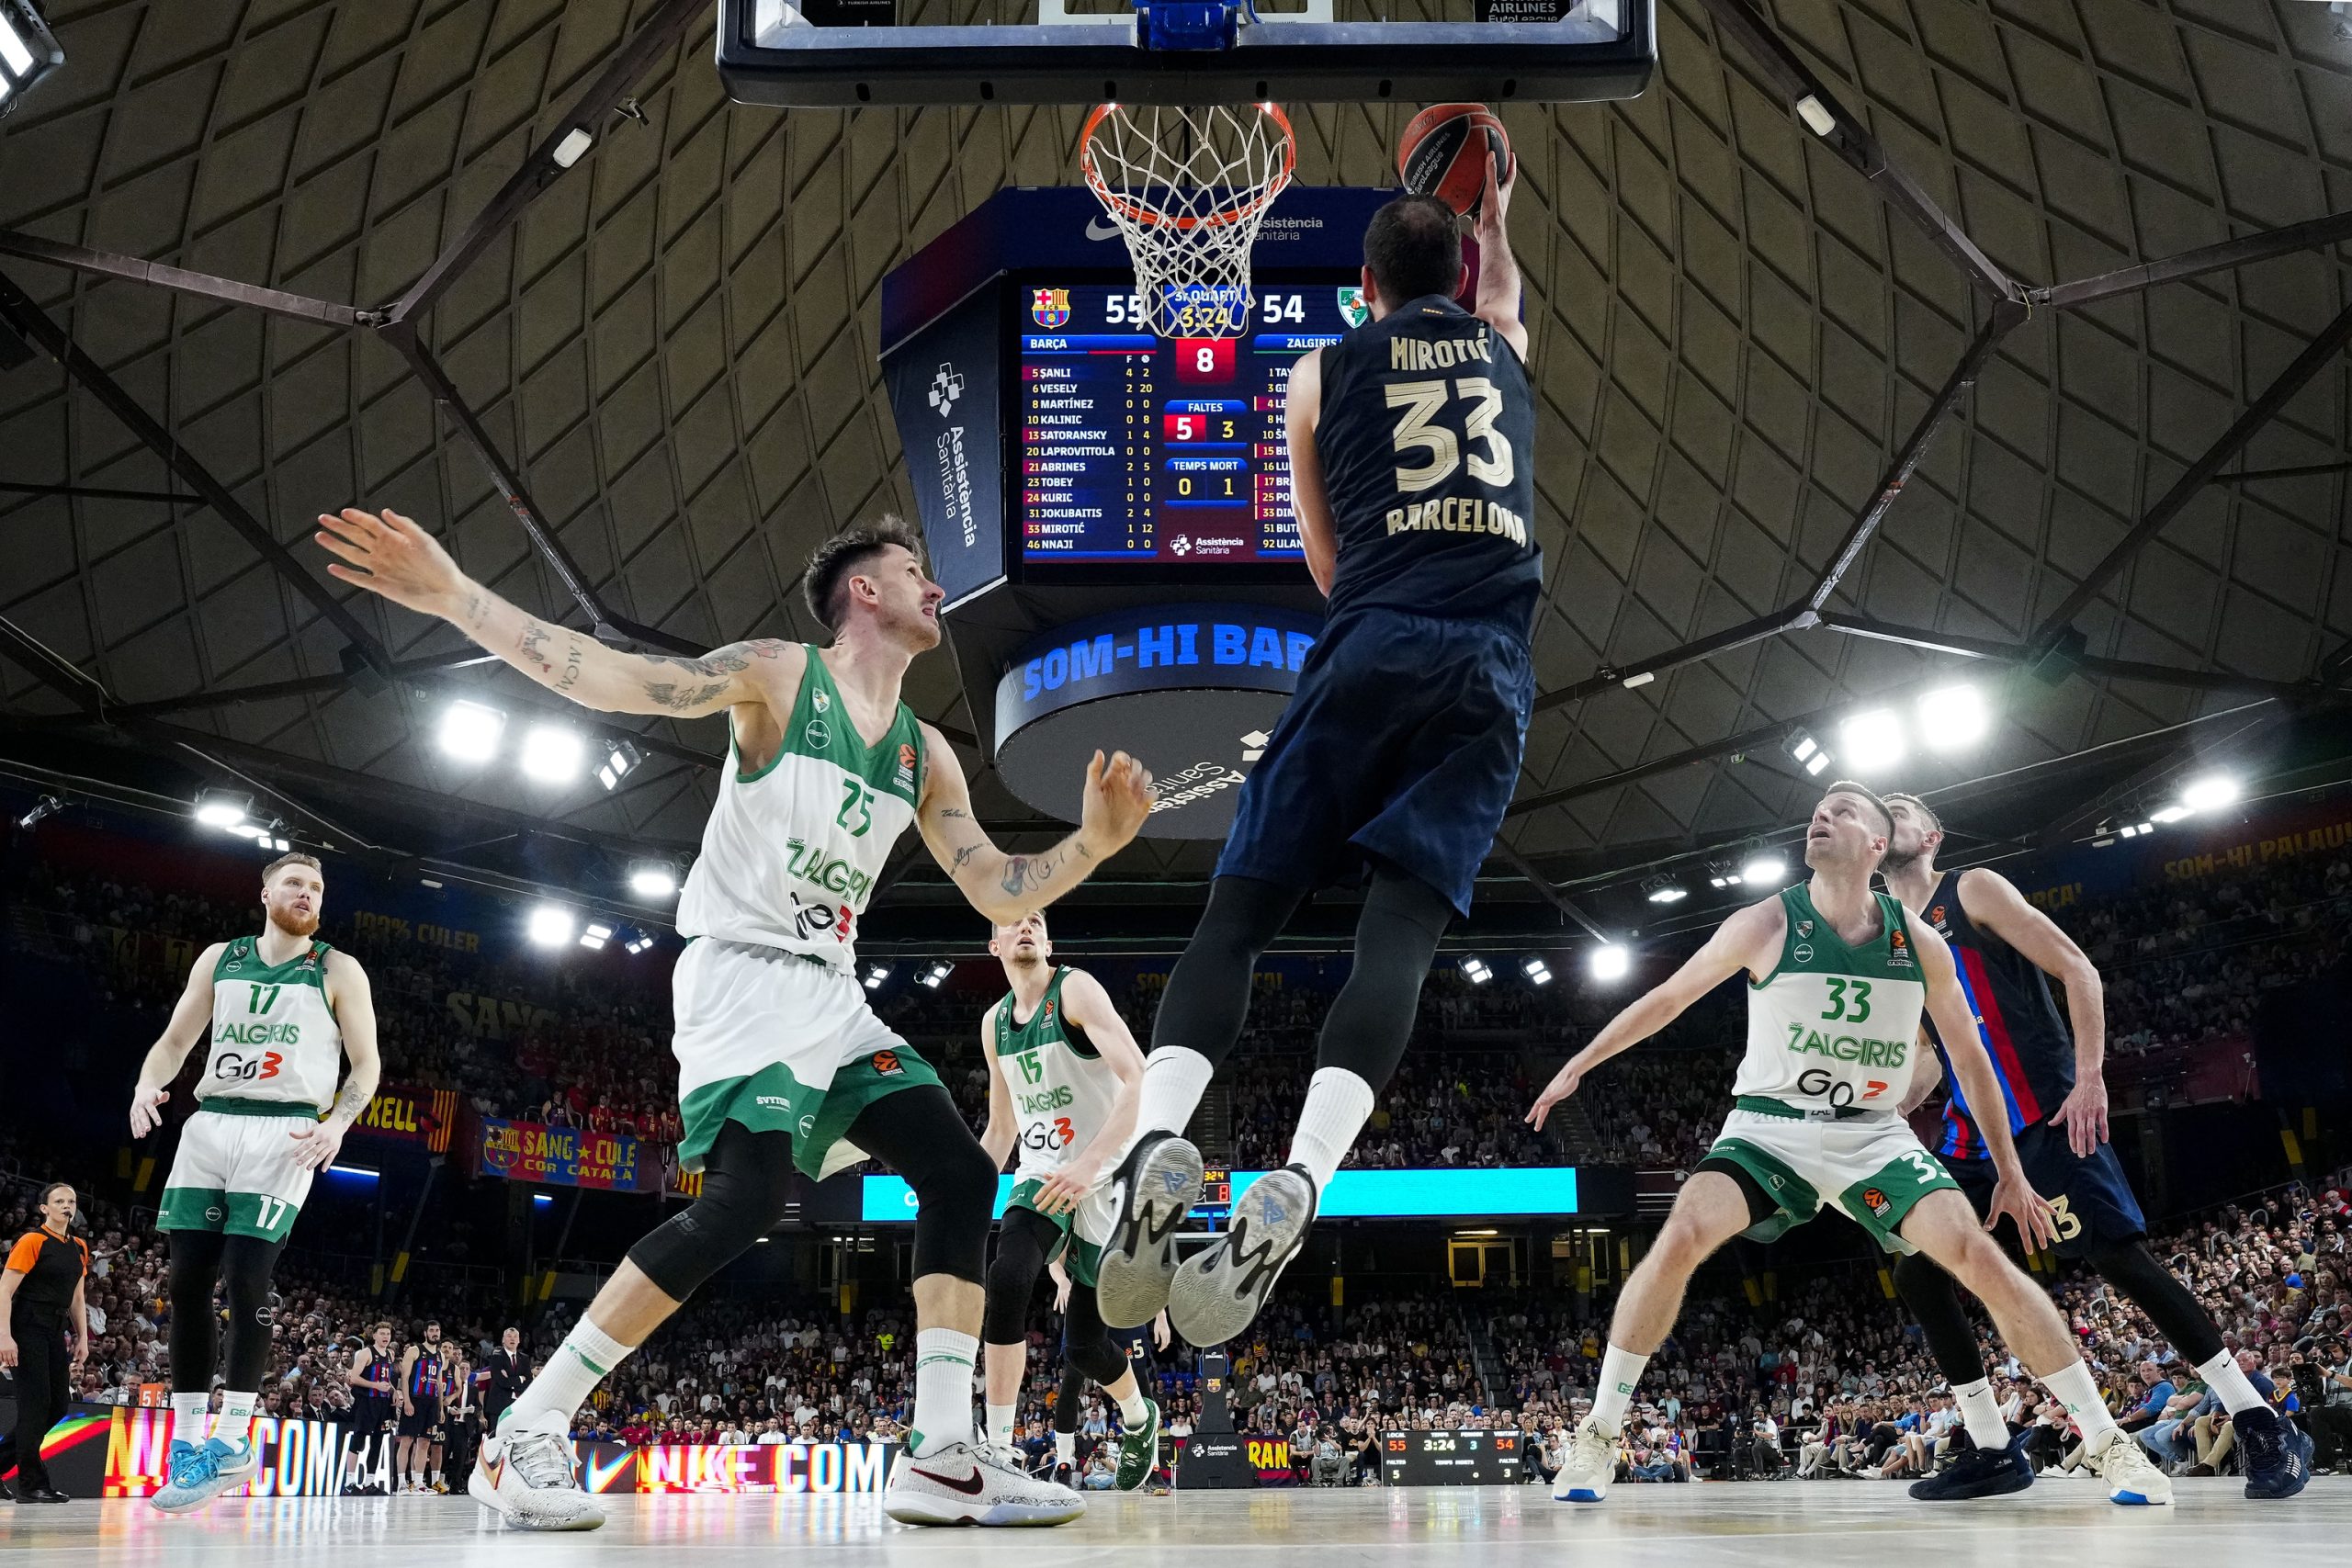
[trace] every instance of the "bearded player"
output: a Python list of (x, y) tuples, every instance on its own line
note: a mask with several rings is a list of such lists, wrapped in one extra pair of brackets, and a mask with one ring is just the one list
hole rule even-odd
[(735, 643), (696, 660), (629, 654), (530, 615), (464, 576), (439, 544), (407, 517), (352, 510), (319, 519), (333, 574), (409, 608), (442, 618), (540, 684), (591, 710), (673, 716), (729, 716), (730, 750), (675, 923), (691, 941), (673, 975), (684, 1168), (705, 1173), (702, 1196), (640, 1240), (481, 1447), (468, 1491), (514, 1524), (540, 1529), (594, 1529), (604, 1517), (574, 1475), (569, 1424), (584, 1399), (704, 1282), (779, 1224), (793, 1195), (794, 1169), (819, 1179), (874, 1156), (902, 1175), (915, 1194), (916, 1386), (911, 1430), (884, 1493), (886, 1512), (908, 1524), (1053, 1524), (1080, 1516), (1084, 1501), (1069, 1489), (1035, 1482), (974, 1438), (971, 1395), (996, 1170), (929, 1064), (873, 1013), (853, 968), (857, 926), (893, 846), (910, 825), (968, 901), (990, 920), (1015, 920), (1075, 886), (1136, 834), (1151, 806), (1149, 774), (1124, 754), (1089, 765), (1079, 830), (1042, 856), (1006, 856), (976, 824), (962, 768), (942, 737), (900, 701), (908, 664), (939, 642), (941, 589), (923, 571), (919, 536), (895, 518), (837, 534), (812, 555), (802, 580), (809, 614), (832, 634), (826, 647), (767, 640)]
[[(1734, 913), (1670, 978), (1621, 1012), (1545, 1086), (1527, 1118), (1537, 1128), (1593, 1067), (1656, 1033), (1709, 991), (1743, 971), (1750, 977), (1747, 1048), (1734, 1085), (1735, 1104), (1716, 1142), (1685, 1183), (1660, 1234), (1619, 1295), (1590, 1413), (1577, 1427), (1553, 1493), (1559, 1501), (1600, 1503), (1614, 1475), (1621, 1427), (1645, 1362), (1674, 1325), (1689, 1279), (1704, 1259), (1738, 1234), (1767, 1242), (1835, 1205), (1893, 1254), (1926, 1253), (1984, 1301), (2007, 1342), (2080, 1425), (2087, 1452), (2118, 1504), (2168, 1504), (2170, 1483), (2112, 1417), (2052, 1303), (2004, 1254), (1898, 1112), (1917, 1067), (1923, 1011), (1936, 1015), (1956, 1077), (1978, 1104), (1998, 1093), (1991, 1066), (1975, 1034), (1945, 941), (1871, 885), (1894, 829), (1888, 807), (1864, 785), (1833, 784), (1812, 814), (1804, 846), (1811, 879)], [(1987, 1209), (2038, 1244), (2052, 1235), (2052, 1210), (2030, 1188), (2004, 1124), (1985, 1129), (1995, 1180)]]
[[(997, 1253), (989, 1272), (985, 1340), (986, 1414), (989, 1443), (1009, 1450), (1027, 1363), (1026, 1319), (1037, 1282), (1050, 1262), (1060, 1261), (1073, 1283), (1063, 1301), (1065, 1364), (1103, 1387), (1119, 1407), (1123, 1427), (1114, 1484), (1122, 1492), (1140, 1488), (1155, 1467), (1160, 1416), (1102, 1319), (1095, 1301), (1096, 1264), (1117, 1216), (1107, 1182), (1133, 1139), (1145, 1058), (1100, 982), (1080, 970), (1054, 964), (1044, 913), (1032, 909), (1015, 922), (996, 925), (989, 949), (1001, 963), (1011, 989), (982, 1023), (982, 1046), (990, 1072), (990, 1100), (981, 1145), (1001, 1168), (1009, 1152), (1017, 1153), (1014, 1188), (998, 1229)], [(1075, 1428), (1065, 1437), (1057, 1404), (1057, 1473), (1075, 1461)]]
[[(134, 1139), (155, 1131), (185, 1059), (200, 1039), (209, 1043), (161, 1201), (157, 1227), (168, 1236), (172, 1428), (165, 1484), (151, 1501), (164, 1512), (189, 1511), (245, 1483), (254, 1469), (250, 1430), (272, 1346), (271, 1277), (317, 1171), (333, 1161), (348, 1129), (372, 1101), (379, 1071), (372, 994), (359, 963), (317, 938), (325, 885), (319, 860), (300, 852), (279, 856), (262, 871), (262, 932), (208, 946), (198, 957), (164, 1032), (144, 1059), (128, 1114)], [(222, 1408), (209, 1436), (204, 1429), (220, 1351), (214, 1288), (225, 1281), (229, 1310)], [(336, 1088), (345, 1056), (351, 1069)]]
[[(2144, 1219), (2108, 1136), (2102, 986), (2097, 969), (2072, 939), (1999, 874), (1983, 866), (1942, 873), (1935, 863), (1945, 835), (1935, 811), (1917, 795), (1891, 793), (1892, 836), (1882, 875), (1913, 919), (1931, 926), (1951, 946), (1973, 1022), (1996, 1081), (1986, 1095), (1954, 1081), (1936, 1152), (1982, 1216), (1996, 1181), (1979, 1113), (2005, 1125), (2030, 1182), (2052, 1198), (2057, 1254), (2084, 1261), (2143, 1312), (2223, 1403), (2245, 1453), (2245, 1496), (2279, 1499), (2301, 1492), (2310, 1478), (2312, 1439), (2280, 1418), (2241, 1370), (2209, 1314), (2147, 1248)], [(2020, 1490), (2034, 1478), (2026, 1456), (2011, 1448), (1973, 1335), (1951, 1278), (1926, 1257), (1905, 1256), (1893, 1275), (1960, 1404), (1972, 1445), (1943, 1472), (1913, 1483), (1912, 1495), (1930, 1500), (1984, 1496)], [(1916, 1078), (1905, 1111), (1926, 1100), (1941, 1076), (1933, 1061)], [(2062, 1019), (2048, 982), (2054, 975), (2064, 987), (2068, 1009)], [(1937, 1061), (1950, 1060), (1939, 1030)]]

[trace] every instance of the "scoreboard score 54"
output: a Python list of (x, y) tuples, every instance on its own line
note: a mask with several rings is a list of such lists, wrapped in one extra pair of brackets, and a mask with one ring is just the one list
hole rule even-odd
[(1151, 333), (1132, 284), (1102, 283), (1029, 286), (1016, 335), (1017, 384), (1012, 400), (1012, 457), (1023, 559), (1036, 564), (1296, 561), (1304, 557), (1291, 499), (1283, 402), (1290, 369), (1302, 354), (1335, 342), (1369, 317), (1360, 287), (1261, 283), (1240, 336), (1162, 338)]
[(1521, 1434), (1515, 1430), (1414, 1431), (1388, 1431), (1382, 1436), (1383, 1480), (1387, 1485), (1508, 1484), (1521, 1480)]

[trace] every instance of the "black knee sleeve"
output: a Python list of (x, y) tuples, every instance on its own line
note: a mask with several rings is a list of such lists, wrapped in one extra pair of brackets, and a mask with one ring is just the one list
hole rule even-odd
[(1893, 1270), (1895, 1288), (1919, 1325), (1940, 1373), (1953, 1386), (1977, 1382), (1987, 1376), (1973, 1332), (1951, 1276), (1924, 1256), (1910, 1253), (1898, 1259)]
[(1215, 878), (1198, 926), (1170, 974), (1154, 1028), (1151, 1049), (1182, 1048), (1200, 1053), (1214, 1066), (1222, 1062), (1238, 1039), (1249, 1008), (1256, 962), (1301, 901), (1304, 891), (1254, 878), (1227, 875)]
[(2187, 1288), (2150, 1253), (2143, 1240), (2117, 1243), (2102, 1241), (2084, 1254), (2092, 1269), (2145, 1313), (2155, 1326), (2192, 1365), (2202, 1365), (2222, 1352), (2223, 1346), (2213, 1320)]
[(270, 1281), (285, 1242), (239, 1235), (224, 1237), (220, 1267), (229, 1309), (225, 1363), (226, 1387), (242, 1392), (259, 1392), (267, 1371), (274, 1334), (276, 1299)]
[(169, 1336), (172, 1387), (175, 1393), (193, 1393), (210, 1390), (217, 1361), (218, 1336), (214, 1298), (226, 1237), (215, 1232), (177, 1230), (169, 1234), (168, 1294), (171, 1307)]
[(1027, 1208), (1011, 1208), (998, 1225), (996, 1247), (987, 1273), (983, 1343), (992, 1345), (1025, 1344), (1029, 1311), (1038, 1280), (1044, 1271), (1048, 1255), (1060, 1237), (1057, 1229), (1043, 1216)]
[(783, 1219), (790, 1198), (794, 1171), (790, 1134), (782, 1131), (754, 1132), (736, 1122), (724, 1122), (705, 1160), (702, 1195), (630, 1247), (628, 1257), (659, 1290), (675, 1301), (684, 1301), (712, 1275), (745, 1251)]
[(1057, 1434), (1075, 1434), (1079, 1422), (1079, 1416), (1086, 1379), (1080, 1369), (1066, 1362), (1052, 1417), (1052, 1428)]
[(1065, 1319), (1064, 1353), (1066, 1366), (1106, 1388), (1128, 1370), (1126, 1360), (1101, 1318), (1092, 1286), (1074, 1284)]
[(890, 1094), (867, 1105), (848, 1129), (848, 1140), (896, 1170), (913, 1190), (917, 1202), (913, 1255), (914, 1276), (941, 1273), (984, 1285), (988, 1241), (999, 1174), (943, 1087), (925, 1085)]
[(1441, 939), (1454, 912), (1447, 897), (1419, 878), (1385, 863), (1374, 873), (1358, 924), (1355, 953), (1349, 976), (1334, 1000), (1321, 1033), (1317, 1066), (1343, 1068), (1361, 1077), (1376, 1091), (1386, 1084), (1410, 1039), (1421, 987)]

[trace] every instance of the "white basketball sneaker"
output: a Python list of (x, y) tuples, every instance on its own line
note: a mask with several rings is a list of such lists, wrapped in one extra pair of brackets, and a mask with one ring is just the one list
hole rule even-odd
[(1613, 1478), (1618, 1458), (1617, 1438), (1603, 1429), (1595, 1416), (1589, 1415), (1577, 1426), (1566, 1458), (1555, 1479), (1552, 1495), (1556, 1502), (1597, 1503), (1602, 1501)]
[(2086, 1462), (2094, 1467), (2108, 1488), (2111, 1502), (2125, 1506), (2164, 1506), (2173, 1502), (2173, 1491), (2168, 1478), (2131, 1434), (2119, 1427), (2111, 1427), (2086, 1450)]
[(484, 1438), (467, 1490), (476, 1501), (497, 1511), (508, 1525), (537, 1530), (595, 1529), (604, 1523), (604, 1512), (577, 1482), (567, 1420), (559, 1411), (519, 1421), (511, 1410), (501, 1422), (497, 1433)]
[(884, 1512), (901, 1524), (927, 1525), (1051, 1526), (1080, 1518), (1087, 1510), (1083, 1498), (1072, 1489), (1026, 1475), (1008, 1452), (971, 1443), (954, 1443), (918, 1459), (902, 1452), (895, 1461), (884, 1495)]

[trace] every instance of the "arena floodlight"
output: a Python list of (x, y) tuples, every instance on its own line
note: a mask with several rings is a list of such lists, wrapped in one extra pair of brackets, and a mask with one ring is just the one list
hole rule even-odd
[(1531, 956), (1522, 963), (1522, 972), (1532, 984), (1540, 987), (1551, 984), (1554, 975), (1545, 961), (1541, 956)]
[(1787, 870), (1785, 859), (1777, 852), (1767, 852), (1757, 854), (1747, 861), (1736, 876), (1726, 879), (1735, 883), (1756, 884), (1777, 884), (1785, 877)]
[(1688, 897), (1689, 890), (1662, 877), (1645, 885), (1646, 900), (1655, 904), (1668, 905), (1680, 901)]
[(495, 757), (506, 720), (504, 713), (481, 704), (460, 699), (451, 702), (442, 714), (436, 737), (440, 750), (456, 761), (471, 763), (484, 763)]
[(1882, 773), (1900, 763), (1907, 749), (1902, 723), (1891, 710), (1874, 709), (1849, 716), (1839, 727), (1840, 753), (1855, 774), (1862, 776)]
[(2151, 813), (2152, 820), (2156, 823), (2168, 824), (2177, 821), (2192, 814), (2190, 808), (2184, 805), (2172, 805)]
[(1942, 752), (1957, 750), (1980, 741), (1990, 728), (1989, 715), (1979, 689), (1972, 684), (1961, 684), (1924, 694), (1917, 705), (1919, 735), (1929, 750)]
[(1593, 950), (1589, 961), (1590, 972), (1595, 980), (1606, 983), (1623, 979), (1630, 969), (1630, 953), (1622, 944), (1608, 942)]
[(928, 988), (936, 989), (953, 972), (953, 964), (944, 961), (938, 961), (927, 967), (920, 976), (921, 983)]
[(560, 725), (542, 724), (534, 726), (525, 736), (518, 764), (526, 777), (542, 784), (560, 785), (575, 782), (583, 769), (584, 743), (578, 732)]
[(579, 937), (579, 945), (591, 950), (601, 950), (613, 936), (613, 929), (609, 925), (599, 922), (590, 922)]
[(865, 989), (872, 991), (876, 990), (888, 980), (892, 972), (889, 965), (878, 962), (869, 965), (865, 975), (863, 983)]
[(654, 898), (673, 897), (678, 890), (679, 883), (675, 867), (664, 862), (645, 862), (632, 866), (629, 873), (628, 886), (632, 893), (642, 897)]
[(1492, 978), (1492, 969), (1482, 960), (1473, 955), (1461, 960), (1460, 970), (1475, 986), (1483, 986)]
[(2241, 796), (2242, 787), (2237, 780), (2226, 774), (2213, 773), (2189, 782), (2183, 789), (2180, 804), (2193, 813), (2217, 809), (2235, 802)]
[(642, 761), (642, 754), (633, 742), (620, 741), (607, 744), (604, 760), (595, 771), (598, 781), (607, 792), (614, 790)]
[(29, 0), (0, 0), (0, 117), (13, 110), (24, 92), (65, 63), (65, 54), (44, 20)]
[(17, 825), (20, 829), (29, 829), (45, 818), (62, 811), (64, 807), (62, 800), (55, 795), (43, 795), (32, 808), (17, 818)]
[(533, 908), (528, 917), (526, 930), (529, 940), (535, 944), (547, 947), (559, 947), (571, 942), (577, 922), (571, 911), (560, 906), (546, 903)]
[(243, 831), (253, 803), (252, 795), (219, 789), (207, 789), (200, 792), (194, 805), (194, 818), (199, 824), (226, 831), (235, 832)]

